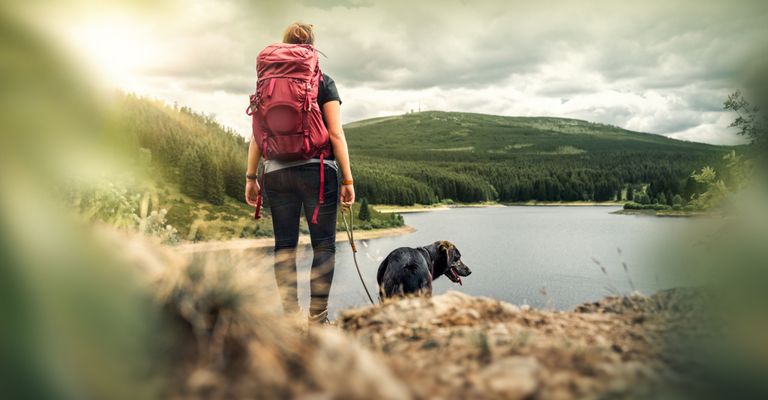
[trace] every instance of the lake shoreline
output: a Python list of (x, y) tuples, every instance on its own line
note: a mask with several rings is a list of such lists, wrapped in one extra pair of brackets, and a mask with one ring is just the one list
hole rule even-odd
[(660, 210), (648, 210), (626, 209), (623, 209), (612, 212), (612, 214), (619, 215), (626, 215), (643, 216), (665, 218), (699, 218), (712, 216), (712, 214), (703, 212), (678, 211)]
[(607, 207), (623, 206), (625, 204), (622, 202), (594, 202), (588, 201), (554, 202), (528, 201), (530, 202), (521, 202), (503, 203), (503, 205), (508, 206), (550, 206), (554, 207), (558, 206), (571, 207), (578, 207), (587, 206), (592, 207), (596, 206)]
[(475, 203), (462, 203), (446, 204), (424, 205), (401, 206), (383, 205), (370, 205), (377, 211), (381, 213), (397, 213), (402, 214), (422, 212), (441, 211), (445, 211), (456, 208), (483, 208), (506, 207), (521, 206), (526, 207), (530, 206), (565, 207), (599, 206), (610, 207), (620, 207), (625, 204), (622, 202), (592, 202), (584, 201), (562, 202), (530, 201), (528, 202), (521, 202), (501, 203), (497, 202)]
[[(271, 249), (274, 245), (274, 237), (262, 237), (264, 238), (242, 239), (236, 239), (217, 241), (210, 241), (181, 243), (172, 247), (173, 249), (182, 253), (190, 253), (231, 250), (266, 250)], [(417, 229), (407, 225), (401, 226), (403, 227), (366, 230), (354, 230), (354, 239), (357, 241), (404, 235), (412, 233)], [(299, 246), (310, 245), (310, 236), (306, 234), (299, 235)], [(348, 242), (347, 234), (343, 231), (338, 231), (336, 241), (337, 243)]]

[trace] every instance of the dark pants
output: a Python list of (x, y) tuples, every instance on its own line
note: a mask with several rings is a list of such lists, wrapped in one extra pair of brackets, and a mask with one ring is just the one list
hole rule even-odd
[(325, 164), (324, 202), (320, 207), (316, 224), (309, 223), (319, 199), (319, 163), (312, 163), (283, 169), (265, 174), (265, 189), (272, 215), (275, 238), (275, 275), (284, 311), (289, 312), (298, 311), (296, 252), (298, 242), (300, 218), (302, 207), (308, 221), (313, 251), (313, 258), (310, 279), (310, 315), (318, 315), (327, 310), (328, 298), (334, 273), (336, 241), (336, 226), (339, 197), (339, 180), (335, 169)]

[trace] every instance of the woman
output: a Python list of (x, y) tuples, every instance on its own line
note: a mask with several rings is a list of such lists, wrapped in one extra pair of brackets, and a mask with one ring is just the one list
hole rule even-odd
[[(310, 286), (311, 297), (309, 319), (313, 323), (328, 323), (327, 304), (333, 278), (335, 263), (336, 225), (339, 200), (345, 208), (353, 204), (355, 197), (347, 145), (341, 123), (340, 112), (341, 101), (334, 82), (328, 75), (323, 74), (323, 79), (318, 91), (317, 101), (323, 115), (323, 119), (330, 136), (332, 155), (325, 158), (323, 167), (326, 178), (324, 184), (325, 201), (320, 205), (316, 224), (308, 224), (314, 256), (311, 269)], [(311, 215), (318, 203), (319, 182), (318, 177), (318, 164), (322, 160), (314, 159), (286, 162), (266, 159), (264, 171), (264, 187), (269, 200), (275, 238), (275, 274), (284, 311), (288, 313), (299, 313), (297, 290), (296, 248), (298, 243), (300, 216), (303, 207), (305, 215)], [(249, 148), (245, 199), (252, 205), (256, 202), (260, 186), (255, 176), (262, 151), (252, 138)], [(311, 24), (292, 23), (284, 32), (283, 43), (314, 45), (314, 34)]]

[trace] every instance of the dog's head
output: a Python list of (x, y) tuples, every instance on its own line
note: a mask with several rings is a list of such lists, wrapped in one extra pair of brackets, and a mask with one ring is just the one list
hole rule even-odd
[(461, 285), (462, 283), (461, 277), (465, 277), (471, 275), (471, 270), (461, 261), (461, 253), (455, 245), (447, 241), (436, 242), (437, 252), (437, 261), (435, 264), (434, 278), (442, 274), (446, 276), (452, 281)]

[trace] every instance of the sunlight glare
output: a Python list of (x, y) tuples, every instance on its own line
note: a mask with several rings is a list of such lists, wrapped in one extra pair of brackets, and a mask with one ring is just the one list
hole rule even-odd
[(71, 28), (70, 35), (71, 45), (79, 50), (88, 65), (95, 69), (100, 76), (107, 84), (127, 90), (135, 90), (140, 74), (152, 65), (156, 65), (158, 52), (153, 43), (146, 28), (137, 21), (115, 16), (92, 18)]

